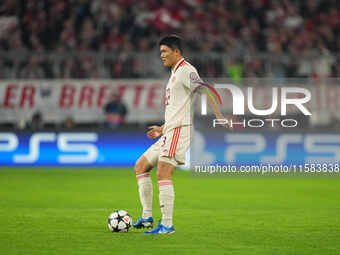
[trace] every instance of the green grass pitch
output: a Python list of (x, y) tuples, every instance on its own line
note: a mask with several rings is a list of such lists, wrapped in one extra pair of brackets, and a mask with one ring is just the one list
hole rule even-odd
[[(329, 255), (340, 254), (340, 179), (217, 179), (191, 178), (189, 172), (177, 171), (174, 176), (175, 192), (175, 204), (174, 221), (176, 233), (172, 235), (161, 235), (151, 236), (142, 234), (142, 230), (131, 229), (128, 233), (109, 233), (106, 223), (108, 215), (115, 209), (126, 209), (135, 220), (140, 216), (141, 210), (138, 198), (136, 181), (132, 169), (77, 169), (55, 168), (0, 168), (0, 253), (4, 255), (19, 254), (82, 254), (229, 254), (276, 254), (306, 254)], [(157, 221), (160, 216), (157, 188), (155, 184), (154, 200), (154, 217)]]

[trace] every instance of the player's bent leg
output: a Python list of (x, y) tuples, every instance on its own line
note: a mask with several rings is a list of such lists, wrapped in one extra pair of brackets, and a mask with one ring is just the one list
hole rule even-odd
[(149, 228), (153, 227), (152, 208), (153, 190), (152, 181), (149, 172), (152, 168), (152, 166), (143, 154), (137, 161), (135, 165), (134, 170), (136, 174), (136, 178), (138, 183), (138, 188), (140, 199), (143, 209), (142, 217), (138, 221), (133, 224), (133, 227), (138, 228)]
[(149, 162), (145, 156), (143, 154), (137, 161), (135, 164), (134, 169), (134, 170), (137, 176), (138, 175), (143, 174), (150, 171), (152, 168), (151, 164)]
[(172, 180), (172, 176), (176, 168), (176, 163), (171, 160), (173, 159), (164, 158), (166, 157), (161, 157), (161, 158), (158, 163), (157, 168), (157, 180), (160, 181), (168, 180)]
[(151, 231), (144, 232), (147, 234), (170, 234), (175, 232), (175, 229), (172, 223), (173, 212), (174, 202), (174, 195), (175, 197), (174, 190), (172, 180), (172, 175), (175, 170), (176, 165), (171, 162), (172, 159), (165, 159), (162, 160), (162, 156), (158, 163), (157, 175), (159, 190), (159, 197), (161, 210), (162, 214), (162, 218), (159, 222), (158, 226)]

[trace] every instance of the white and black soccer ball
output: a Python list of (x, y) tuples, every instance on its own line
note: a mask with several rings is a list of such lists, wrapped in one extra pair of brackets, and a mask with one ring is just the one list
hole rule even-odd
[(116, 210), (110, 214), (108, 218), (108, 227), (111, 232), (127, 232), (130, 227), (131, 227), (132, 223), (132, 217), (124, 210)]

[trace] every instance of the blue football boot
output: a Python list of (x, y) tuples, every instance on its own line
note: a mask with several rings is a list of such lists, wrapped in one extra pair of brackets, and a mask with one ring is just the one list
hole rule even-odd
[(170, 234), (175, 233), (175, 229), (173, 225), (172, 226), (168, 228), (161, 224), (161, 220), (159, 220), (158, 226), (154, 229), (153, 230), (144, 232), (144, 234)]
[(152, 228), (153, 226), (153, 218), (151, 217), (147, 218), (143, 218), (141, 217), (137, 222), (133, 223), (133, 227), (138, 229), (143, 228)]

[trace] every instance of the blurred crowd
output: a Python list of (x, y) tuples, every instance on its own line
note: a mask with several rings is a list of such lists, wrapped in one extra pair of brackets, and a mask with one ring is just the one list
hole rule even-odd
[(161, 36), (172, 33), (180, 34), (185, 42), (185, 54), (198, 69), (202, 77), (230, 77), (234, 79), (245, 77), (340, 77), (340, 0), (219, 0), (215, 1), (195, 0), (147, 0), (143, 1), (133, 0), (2, 0), (0, 4), (0, 78), (119, 78), (160, 77), (163, 73), (158, 56), (158, 42)]

